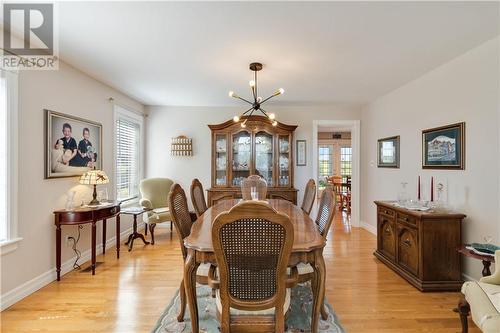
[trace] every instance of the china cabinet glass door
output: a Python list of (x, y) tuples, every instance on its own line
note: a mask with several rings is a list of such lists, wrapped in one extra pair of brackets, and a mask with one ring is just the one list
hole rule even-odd
[(255, 174), (259, 175), (265, 179), (268, 186), (273, 186), (273, 150), (274, 152), (273, 136), (265, 132), (258, 132), (255, 136)]
[(278, 181), (278, 186), (290, 186), (290, 163), (292, 163), (291, 158), (290, 152), (291, 148), (290, 143), (290, 137), (287, 135), (280, 135), (278, 141), (279, 158), (278, 161), (279, 174)]
[(249, 132), (243, 131), (233, 135), (232, 140), (233, 153), (232, 166), (232, 186), (240, 186), (243, 179), (250, 176), (251, 164), (251, 136)]
[(227, 144), (227, 138), (226, 134), (216, 134), (215, 141), (215, 154), (216, 152), (215, 161), (215, 171), (216, 169), (215, 178), (215, 182), (216, 186), (227, 186), (227, 163), (228, 159)]

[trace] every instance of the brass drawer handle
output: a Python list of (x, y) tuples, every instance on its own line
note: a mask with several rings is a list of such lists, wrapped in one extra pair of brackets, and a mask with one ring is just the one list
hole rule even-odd
[(386, 234), (389, 235), (391, 234), (390, 229), (391, 228), (386, 228), (385, 231)]
[(409, 247), (411, 246), (411, 243), (409, 239), (407, 239), (403, 241), (404, 244)]
[(405, 216), (404, 221), (408, 221), (407, 222), (410, 220), (408, 219), (410, 218), (406, 217)]

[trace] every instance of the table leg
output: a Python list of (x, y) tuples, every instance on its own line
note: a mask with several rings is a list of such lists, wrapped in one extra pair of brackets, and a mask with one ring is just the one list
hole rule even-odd
[(103, 219), (103, 230), (102, 234), (103, 250), (103, 254), (105, 254), (106, 248), (106, 219)]
[(91, 256), (91, 263), (92, 275), (95, 275), (96, 259), (96, 225), (97, 221), (92, 221), (92, 232)]
[(313, 279), (315, 279), (314, 285), (315, 287), (313, 291), (313, 304), (312, 313), (311, 328), (311, 332), (314, 333), (318, 332), (319, 320), (321, 312), (321, 306), (322, 308), (324, 303), (325, 285), (325, 278), (326, 270), (322, 250), (316, 250), (314, 257), (314, 275)]
[(483, 265), (482, 275), (483, 277), (487, 276), (490, 276), (491, 274), (490, 265), (491, 267), (491, 262), (484, 260), (482, 261)]
[(120, 214), (116, 215), (116, 243), (117, 259), (119, 259), (120, 245)]
[(58, 225), (56, 227), (56, 265), (57, 277), (57, 281), (60, 281), (61, 263), (61, 227), (62, 226)]
[(199, 333), (198, 312), (197, 302), (196, 287), (196, 273), (199, 265), (196, 261), (196, 251), (188, 248), (188, 254), (186, 258), (184, 270), (184, 284), (186, 293), (186, 297), (189, 308), (191, 321), (192, 333)]

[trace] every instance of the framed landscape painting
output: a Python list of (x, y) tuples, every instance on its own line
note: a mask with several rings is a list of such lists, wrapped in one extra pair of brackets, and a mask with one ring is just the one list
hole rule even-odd
[(399, 168), (400, 158), (400, 136), (395, 136), (393, 137), (384, 138), (378, 140), (378, 161), (377, 166), (387, 168)]
[(422, 167), (425, 169), (454, 169), (463, 170), (465, 167), (465, 122), (454, 124), (422, 131)]
[(85, 172), (94, 168), (101, 169), (102, 162), (102, 124), (69, 115), (49, 110), (44, 110), (46, 114), (45, 117), (45, 178), (55, 178), (80, 176)]

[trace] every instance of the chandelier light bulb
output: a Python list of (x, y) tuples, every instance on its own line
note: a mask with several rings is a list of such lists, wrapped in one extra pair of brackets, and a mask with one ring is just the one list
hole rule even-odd
[(238, 122), (240, 120), (239, 116), (234, 116), (233, 119), (234, 122)]
[(275, 119), (275, 114), (274, 113), (270, 113), (269, 116), (270, 119), (273, 120)]
[(233, 97), (234, 96), (234, 92), (233, 91), (229, 91), (228, 95), (230, 96), (228, 97)]
[(275, 119), (272, 123), (272, 126), (277, 126), (278, 123)]
[(241, 122), (241, 127), (244, 128), (246, 128), (246, 125), (244, 121), (242, 124)]
[(258, 103), (262, 102), (263, 98), (259, 96), (258, 98), (257, 96), (257, 101)]
[(250, 87), (255, 87), (255, 81), (254, 80), (250, 80), (249, 83)]
[(280, 94), (284, 94), (285, 90), (283, 88), (279, 88), (278, 90)]

